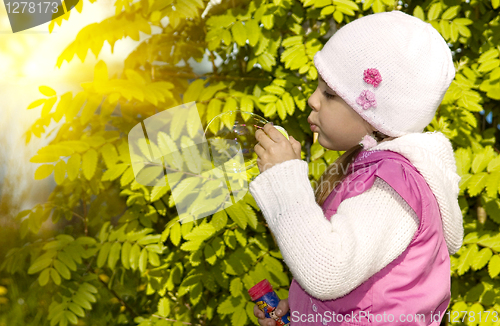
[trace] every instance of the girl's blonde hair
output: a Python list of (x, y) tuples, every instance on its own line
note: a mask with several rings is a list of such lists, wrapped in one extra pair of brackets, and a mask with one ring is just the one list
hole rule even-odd
[[(349, 169), (351, 162), (356, 158), (363, 148), (362, 146), (358, 144), (346, 151), (331, 164), (324, 172), (319, 179), (315, 191), (315, 198), (317, 203), (321, 206), (335, 187), (340, 183), (341, 183), (347, 174), (343, 174)], [(386, 138), (392, 138), (378, 131), (374, 131), (374, 136), (378, 142)]]

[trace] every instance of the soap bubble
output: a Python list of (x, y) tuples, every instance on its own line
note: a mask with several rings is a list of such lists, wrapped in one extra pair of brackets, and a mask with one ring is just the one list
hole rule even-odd
[(212, 119), (208, 124), (205, 130), (205, 136), (211, 147), (213, 160), (216, 166), (224, 165), (228, 173), (241, 173), (246, 171), (249, 180), (259, 173), (256, 165), (258, 157), (253, 148), (258, 142), (255, 137), (255, 133), (258, 129), (262, 129), (268, 121), (259, 115), (249, 112), (238, 110), (234, 110), (221, 113)]

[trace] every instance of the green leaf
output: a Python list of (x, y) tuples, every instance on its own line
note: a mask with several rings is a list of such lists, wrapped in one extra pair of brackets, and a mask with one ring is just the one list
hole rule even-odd
[(241, 202), (237, 202), (237, 203), (231, 206), (226, 208), (225, 210), (227, 213), (231, 218), (240, 228), (245, 229), (247, 225), (247, 220), (246, 215), (243, 210), (243, 208), (247, 205), (241, 205)]
[(244, 303), (241, 297), (242, 296), (236, 297), (229, 296), (225, 300), (221, 302), (217, 308), (217, 312), (220, 314), (228, 314), (233, 313), (235, 312), (237, 307), (241, 306)]
[(35, 172), (34, 178), (35, 180), (39, 180), (47, 178), (50, 174), (51, 175), (54, 169), (54, 165), (48, 164), (44, 164), (40, 166), (39, 166)]
[(481, 172), (481, 173), (473, 175), (470, 179), (467, 185), (468, 191), (471, 196), (476, 196), (485, 188), (488, 177), (488, 173)]
[[(458, 30), (461, 35), (465, 37), (470, 37), (471, 35), (470, 29), (466, 27), (463, 25), (458, 25)], [(455, 21), (456, 23), (456, 20)]]
[(138, 264), (139, 270), (143, 273), (146, 271), (148, 259), (148, 253), (146, 248), (143, 248), (140, 255)]
[(281, 120), (284, 120), (286, 117), (287, 112), (286, 111), (285, 106), (282, 100), (280, 99), (278, 99), (276, 103), (276, 108), (279, 116)]
[(163, 317), (168, 317), (170, 314), (171, 309), (170, 308), (170, 304), (168, 298), (164, 298), (166, 297), (159, 299), (158, 308), (158, 314)]
[(122, 188), (131, 183), (134, 179), (134, 173), (132, 167), (129, 167), (122, 175), (120, 179), (120, 184)]
[(103, 158), (105, 164), (108, 169), (112, 167), (117, 162), (118, 158), (118, 154), (114, 145), (108, 143), (101, 147), (100, 152)]
[(451, 30), (450, 29), (450, 24), (448, 20), (442, 19), (439, 23), (440, 30), (442, 35), (445, 40), (449, 39), (450, 37)]
[(237, 44), (241, 47), (245, 46), (247, 38), (247, 31), (245, 27), (241, 21), (238, 21), (233, 25), (231, 29), (233, 37)]
[(91, 311), (92, 307), (89, 301), (79, 292), (78, 292), (74, 294), (72, 298), (73, 302), (84, 308)]
[(70, 269), (76, 272), (77, 266), (75, 262), (67, 253), (63, 251), (59, 251), (57, 255), (58, 259), (62, 262)]
[(478, 63), (484, 63), (493, 59), (498, 59), (499, 55), (499, 51), (495, 48), (492, 48), (488, 50), (481, 54), (478, 60)]
[(441, 13), (442, 9), (442, 4), (439, 2), (432, 4), (429, 10), (428, 15), (428, 19), (429, 21), (437, 19)]
[(245, 231), (239, 228), (238, 228), (234, 230), (234, 232), (235, 236), (238, 242), (242, 247), (246, 247), (247, 243), (247, 235)]
[(116, 179), (121, 176), (124, 172), (130, 165), (130, 164), (125, 163), (122, 163), (115, 165), (105, 172), (101, 178), (101, 181), (108, 181), (106, 180), (112, 181)]
[(33, 101), (27, 108), (27, 110), (29, 110), (39, 106), (42, 104), (43, 104), (48, 100), (46, 99), (40, 99)]
[(66, 311), (65, 312), (65, 316), (69, 322), (76, 325), (78, 323), (78, 319), (74, 313), (68, 310)]
[(499, 190), (500, 180), (500, 171), (495, 171), (489, 175), (488, 180), (487, 178), (486, 189), (487, 195), (490, 197), (496, 197), (497, 194)]
[(149, 251), (148, 254), (148, 260), (151, 265), (156, 267), (160, 265), (160, 260), (159, 256), (156, 252), (152, 251)]
[(85, 282), (81, 284), (80, 288), (88, 292), (93, 293), (98, 293), (98, 292), (97, 288), (90, 284)]
[(141, 250), (140, 246), (136, 243), (132, 246), (130, 253), (130, 266), (132, 270), (136, 270), (138, 268), (139, 264), (139, 258), (141, 254)]
[(245, 22), (245, 26), (247, 30), (246, 33), (247, 37), (248, 35), (249, 45), (253, 47), (257, 44), (258, 40), (259, 42), (259, 38), (261, 35), (260, 28), (258, 23), (256, 19), (252, 19), (250, 20)]
[(234, 278), (230, 283), (230, 292), (233, 297), (236, 297), (242, 295), (243, 288), (243, 284), (240, 278)]
[(86, 291), (86, 289), (82, 287), (80, 287), (78, 292), (87, 300), (94, 303), (96, 302), (96, 300), (95, 296), (90, 293), (89, 291)]
[(201, 240), (197, 239), (197, 240), (188, 241), (182, 244), (180, 248), (181, 250), (188, 251), (195, 251), (199, 249), (203, 243), (203, 240)]
[(79, 92), (73, 99), (69, 107), (65, 112), (67, 121), (71, 121), (76, 117), (80, 110), (83, 105), (87, 99), (87, 96), (85, 92)]
[(76, 153), (77, 154), (74, 154), (69, 158), (66, 166), (68, 175), (68, 179), (71, 181), (75, 180), (75, 179), (78, 175), (78, 174), (80, 167), (81, 162), (81, 158), (80, 154)]
[(215, 229), (217, 231), (218, 231), (225, 227), (227, 223), (227, 215), (225, 211), (223, 210), (220, 211), (214, 214), (210, 222)]
[(326, 7), (325, 7), (321, 10), (320, 15), (324, 16), (328, 16), (332, 14), (333, 12), (334, 14), (335, 8), (334, 6), (328, 6)]
[(477, 255), (474, 258), (472, 263), (472, 267), (476, 270), (482, 269), (488, 262), (490, 259), (492, 255), (492, 253), (491, 249), (487, 248), (483, 248), (483, 249), (479, 251)]
[(71, 274), (68, 268), (60, 261), (56, 259), (55, 261), (54, 259), (54, 266), (55, 268), (62, 277), (66, 279), (70, 279), (71, 278)]
[(217, 293), (218, 289), (218, 287), (215, 279), (212, 273), (205, 271), (202, 278), (201, 279), (205, 288), (214, 293)]
[(236, 238), (234, 234), (234, 231), (230, 230), (226, 230), (224, 234), (224, 241), (229, 248), (234, 249), (236, 248)]
[(476, 154), (472, 162), (472, 166), (471, 164), (473, 174), (476, 174), (483, 171), (486, 167), (488, 164), (489, 160), (487, 156), (485, 154), (481, 153), (480, 154)]
[(178, 223), (173, 224), (170, 229), (170, 238), (173, 245), (178, 246), (180, 242), (181, 238), (181, 227), (180, 223), (176, 222)]
[(500, 59), (494, 59), (484, 62), (479, 66), (478, 71), (481, 72), (489, 72), (500, 66)]
[(457, 268), (457, 271), (458, 275), (462, 275), (469, 270), (471, 264), (474, 258), (478, 251), (478, 247), (476, 244), (472, 244), (467, 247), (467, 248), (465, 252), (460, 256)]
[(38, 259), (32, 264), (28, 270), (28, 274), (34, 274), (48, 267), (52, 262), (52, 258), (44, 258), (42, 259)]
[(288, 93), (284, 93), (282, 99), (288, 115), (293, 115), (295, 110), (295, 105), (293, 99), (293, 98), (290, 93), (286, 92)]
[(57, 101), (57, 97), (54, 96), (46, 100), (42, 108), (41, 115), (42, 117), (46, 117), (50, 112), (53, 106), (56, 102)]
[(277, 101), (278, 99), (279, 98), (274, 95), (265, 95), (259, 98), (259, 102), (264, 103), (273, 103)]
[(56, 94), (55, 90), (47, 86), (40, 86), (39, 88), (39, 92), (48, 97), (55, 96)]
[(202, 241), (207, 239), (211, 237), (214, 233), (215, 235), (216, 229), (210, 224), (203, 224), (196, 227), (189, 233), (185, 236), (183, 237), (187, 240), (198, 240)]
[(57, 269), (51, 268), (50, 270), (50, 274), (53, 281), (56, 285), (60, 285), (61, 284), (61, 280), (60, 276), (56, 270)]
[(276, 59), (274, 56), (267, 52), (263, 52), (258, 58), (258, 61), (264, 70), (269, 72), (271, 71), (273, 66), (276, 65)]
[(490, 236), (489, 234), (484, 236), (483, 236), (479, 239), (477, 243), (482, 246), (490, 248), (496, 252), (500, 251), (500, 234), (496, 234), (495, 236)]
[(215, 237), (212, 241), (212, 246), (215, 251), (216, 255), (221, 258), (224, 257), (225, 253), (225, 245), (223, 240), (219, 237)]
[(452, 42), (456, 42), (458, 40), (459, 34), (458, 27), (454, 20), (452, 21), (450, 25), (450, 30), (451, 38)]
[(86, 179), (89, 180), (93, 177), (97, 166), (97, 158), (98, 160), (97, 152), (93, 149), (91, 149), (86, 152), (85, 153), (82, 158), (82, 167), (83, 173)]
[(66, 173), (66, 163), (62, 160), (61, 160), (55, 165), (54, 170), (54, 178), (57, 184), (59, 185), (63, 183)]
[(500, 0), (492, 0), (492, 5), (493, 9), (496, 9), (500, 7)]
[(117, 241), (113, 243), (110, 249), (108, 261), (108, 267), (113, 271), (116, 264), (120, 257), (120, 253), (121, 247), (122, 247), (120, 242)]
[(202, 79), (197, 79), (189, 85), (188, 89), (186, 91), (183, 96), (183, 102), (185, 103), (189, 103), (195, 101), (197, 101), (200, 95), (204, 88), (205, 81)]
[(125, 269), (129, 269), (130, 267), (130, 255), (132, 247), (132, 245), (129, 241), (125, 241), (122, 246), (121, 253), (121, 260), (122, 264)]
[(32, 157), (30, 160), (31, 163), (46, 163), (55, 162), (59, 160), (60, 157), (61, 156), (55, 153), (45, 153), (43, 154), (38, 154)]
[(111, 249), (112, 243), (108, 242), (107, 242), (103, 244), (103, 245), (100, 249), (97, 259), (97, 265), (99, 268), (103, 267), (107, 260), (110, 249)]
[(83, 108), (82, 112), (80, 116), (80, 121), (82, 125), (84, 125), (88, 123), (101, 103), (102, 102), (102, 98), (98, 96), (93, 96), (88, 99), (88, 100)]
[(246, 325), (248, 317), (247, 316), (244, 308), (242, 307), (238, 307), (232, 315), (231, 320), (232, 324), (230, 325), (238, 326), (242, 326)]
[(302, 111), (304, 111), (306, 106), (306, 99), (301, 91), (296, 87), (294, 87), (291, 93), (298, 108)]
[(217, 257), (215, 251), (211, 245), (210, 244), (206, 244), (204, 248), (204, 254), (206, 261), (212, 265), (214, 265), (217, 259)]
[(73, 302), (72, 302), (68, 304), (69, 309), (76, 315), (83, 318), (84, 316), (85, 318), (85, 313), (83, 309), (77, 304)]
[[(285, 92), (285, 91), (282, 87), (273, 85), (269, 85), (269, 86), (264, 87), (264, 90), (269, 93), (276, 95), (280, 95), (280, 96), (284, 94)], [(262, 100), (261, 101), (262, 103)]]
[(45, 286), (48, 282), (49, 278), (50, 268), (46, 268), (39, 274), (38, 281), (40, 285), (41, 286)]
[(265, 29), (270, 30), (274, 27), (274, 15), (272, 14), (267, 14), (269, 15), (264, 15), (261, 20), (262, 24), (263, 24)]
[(456, 17), (461, 8), (460, 4), (449, 8), (444, 12), (441, 18), (443, 19), (450, 20)]
[(283, 271), (283, 265), (276, 259), (268, 255), (266, 255), (265, 257), (264, 255), (263, 262), (265, 266), (271, 271)]
[(500, 259), (499, 255), (493, 255), (490, 260), (488, 266), (488, 272), (491, 278), (493, 278), (497, 276), (500, 272)]

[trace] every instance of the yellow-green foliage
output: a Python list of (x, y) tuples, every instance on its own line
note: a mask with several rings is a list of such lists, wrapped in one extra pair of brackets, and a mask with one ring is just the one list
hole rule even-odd
[[(258, 325), (247, 290), (263, 278), (269, 279), (282, 298), (286, 298), (291, 276), (256, 204), (249, 194), (234, 206), (198, 221), (180, 225), (171, 194), (176, 187), (184, 186), (180, 176), (177, 183), (162, 187), (145, 187), (135, 181), (128, 152), (127, 133), (136, 124), (155, 113), (185, 103), (195, 101), (204, 125), (217, 114), (238, 108), (261, 114), (282, 126), (302, 144), (309, 163), (312, 183), (340, 153), (323, 149), (318, 143), (314, 144), (306, 119), (309, 112), (306, 101), (316, 87), (318, 73), (312, 59), (335, 29), (363, 15), (399, 9), (432, 24), (451, 45), (457, 70), (456, 77), (427, 131), (439, 130), (452, 140), (461, 181), (459, 201), (464, 215), (465, 239), (463, 247), (451, 259), (452, 295), (450, 318), (478, 325), (480, 311), (499, 311), (500, 235), (500, 160), (496, 142), (500, 95), (500, 0), (443, 1), (337, 0), (225, 0), (209, 10), (205, 18), (201, 17), (209, 2), (205, 0), (117, 0), (115, 16), (85, 27), (59, 57), (58, 66), (77, 57), (84, 61), (89, 48), (97, 56), (105, 41), (112, 45), (126, 36), (139, 41), (139, 31), (151, 35), (153, 26), (162, 31), (141, 42), (125, 61), (123, 71), (119, 76), (109, 77), (105, 61), (95, 65), (94, 80), (84, 83), (80, 93), (57, 94), (50, 86), (40, 86), (43, 98), (32, 103), (28, 109), (43, 105), (41, 116), (26, 134), (27, 138), (45, 136), (51, 119), (59, 123), (52, 141), (30, 160), (34, 163), (43, 163), (34, 174), (37, 180), (53, 175), (57, 185), (48, 201), (18, 215), (24, 246), (10, 250), (0, 268), (15, 279), (31, 280), (30, 292), (16, 294), (42, 299), (28, 302), (32, 313), (18, 312), (15, 318), (23, 325), (137, 325), (184, 325), (179, 321), (205, 325)], [(213, 63), (217, 55), (225, 61), (212, 72), (197, 76), (189, 66), (177, 65), (192, 58), (200, 63), (205, 53)], [(50, 218), (60, 233), (50, 240), (39, 237), (40, 226)], [(483, 117), (491, 112), (493, 124), (486, 123)], [(160, 22), (167, 15), (170, 23), (165, 28)], [(69, 13), (50, 25), (61, 24)], [(178, 128), (191, 128), (181, 121)]]

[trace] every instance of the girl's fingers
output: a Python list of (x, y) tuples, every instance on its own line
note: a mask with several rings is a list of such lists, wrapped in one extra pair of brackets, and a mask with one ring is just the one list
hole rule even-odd
[(290, 135), (290, 142), (295, 153), (300, 156), (301, 150), (301, 146), (300, 142), (297, 141), (294, 137)]
[(254, 305), (254, 314), (257, 318), (262, 319), (266, 318), (265, 317), (264, 311), (263, 313), (260, 309), (259, 309), (257, 305)]
[(254, 314), (258, 319), (259, 325), (264, 326), (275, 326), (276, 324), (276, 323), (273, 319), (269, 318), (266, 318), (264, 312), (263, 312), (259, 309), (257, 305), (255, 305), (254, 308)]
[[(282, 316), (286, 314), (289, 310), (289, 308), (288, 299), (283, 299), (285, 300), (280, 300), (278, 304), (277, 309), (277, 315), (281, 317)], [(282, 312), (278, 312), (280, 309), (281, 311)]]

